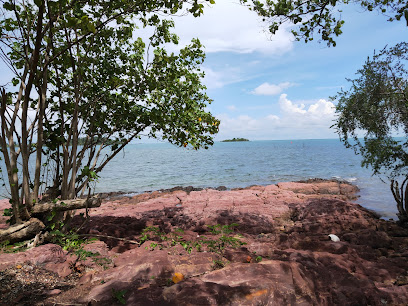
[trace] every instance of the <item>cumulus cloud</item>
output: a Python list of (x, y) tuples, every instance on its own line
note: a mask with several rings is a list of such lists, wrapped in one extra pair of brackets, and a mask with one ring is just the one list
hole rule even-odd
[(277, 85), (273, 84), (268, 84), (270, 83), (265, 82), (253, 90), (251, 93), (255, 95), (275, 95), (280, 94), (283, 90), (293, 86), (295, 84), (288, 82), (284, 82)]
[(330, 118), (334, 117), (335, 109), (335, 105), (331, 102), (324, 99), (321, 99), (310, 105), (307, 110), (304, 103), (296, 104), (291, 101), (287, 98), (287, 94), (281, 94), (279, 101), (280, 110), (289, 115), (298, 114), (302, 114), (306, 117), (310, 117), (312, 116), (317, 118), (321, 118), (323, 119), (327, 117)]
[(227, 105), (227, 109), (231, 111), (236, 111), (237, 109), (235, 105), (229, 105), (228, 107)]
[(331, 102), (324, 99), (320, 99), (314, 104), (309, 107), (308, 112), (312, 114), (314, 114), (318, 116), (323, 115), (321, 114), (330, 116), (334, 115), (335, 109), (335, 105)]
[(330, 128), (335, 118), (335, 106), (332, 102), (322, 99), (309, 102), (307, 106), (303, 103), (296, 103), (289, 100), (286, 94), (282, 94), (279, 99), (280, 114), (269, 114), (263, 117), (255, 118), (245, 115), (234, 117), (229, 116), (225, 114), (217, 116), (221, 121), (220, 132), (217, 138), (221, 139), (235, 137), (245, 137), (251, 139), (265, 140), (270, 139), (300, 139), (323, 138), (335, 138), (334, 131)]
[(302, 104), (295, 104), (291, 102), (291, 101), (287, 99), (287, 94), (282, 94), (279, 99), (279, 101), (280, 109), (285, 113), (292, 114), (296, 113), (300, 114), (304, 114), (308, 111), (304, 110), (305, 106), (302, 102)]
[(180, 38), (181, 45), (187, 45), (192, 38), (198, 37), (205, 47), (206, 53), (219, 52), (253, 53), (257, 51), (265, 54), (274, 55), (280, 55), (292, 49), (293, 45), (293, 36), (287, 28), (283, 27), (272, 38), (267, 32), (267, 24), (261, 21), (257, 14), (246, 7), (241, 5), (235, 0), (222, 0), (213, 5), (209, 5), (204, 8), (204, 14), (198, 18), (190, 16), (185, 16), (175, 19), (176, 28), (175, 31)]

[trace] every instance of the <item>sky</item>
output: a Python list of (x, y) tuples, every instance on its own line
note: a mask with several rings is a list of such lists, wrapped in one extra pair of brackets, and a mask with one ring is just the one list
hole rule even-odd
[[(373, 52), (402, 41), (408, 32), (405, 20), (397, 22), (388, 22), (386, 17), (376, 12), (367, 12), (352, 3), (344, 7), (342, 15), (346, 22), (341, 36), (336, 38), (337, 46), (328, 48), (325, 43), (295, 41), (290, 31), (290, 24), (285, 24), (274, 37), (267, 33), (268, 23), (264, 22), (253, 12), (238, 4), (238, 0), (217, 0), (215, 5), (205, 6), (203, 17), (195, 18), (191, 16), (173, 17), (176, 25), (174, 31), (180, 38), (180, 48), (189, 43), (192, 38), (198, 38), (205, 47), (206, 59), (202, 68), (206, 74), (204, 83), (207, 87), (207, 94), (215, 101), (207, 108), (214, 116), (221, 120), (220, 131), (215, 137), (216, 141), (237, 137), (243, 137), (253, 140), (310, 139), (338, 138), (331, 126), (336, 115), (334, 109), (336, 102), (329, 99), (341, 89), (349, 87), (346, 78), (353, 78), (356, 72)], [(10, 75), (6, 70), (4, 65), (0, 65), (0, 80), (2, 84), (8, 81)]]
[(208, 109), (221, 121), (220, 130), (215, 140), (220, 140), (236, 137), (243, 137), (254, 140), (297, 139), (314, 139), (337, 138), (337, 134), (330, 128), (335, 118), (334, 108), (336, 101), (331, 101), (329, 97), (334, 96), (342, 87), (346, 89), (349, 85), (345, 78), (353, 78), (357, 70), (361, 68), (368, 56), (372, 56), (374, 51), (401, 42), (408, 32), (405, 21), (388, 22), (386, 17), (376, 12), (366, 12), (360, 6), (350, 5), (343, 8), (342, 16), (346, 22), (341, 36), (336, 39), (337, 46), (328, 48), (326, 44), (317, 42), (307, 43), (295, 41), (290, 32), (290, 25), (286, 25), (274, 36), (268, 35), (266, 31), (268, 24), (264, 22), (253, 12), (238, 4), (236, 0), (218, 0), (215, 5), (204, 8), (204, 15), (198, 18), (187, 16), (174, 18), (176, 25), (175, 32), (180, 37), (181, 45), (187, 44), (191, 38), (198, 37), (205, 47), (207, 57), (203, 67), (206, 74), (204, 81), (208, 89), (207, 93), (214, 101)]

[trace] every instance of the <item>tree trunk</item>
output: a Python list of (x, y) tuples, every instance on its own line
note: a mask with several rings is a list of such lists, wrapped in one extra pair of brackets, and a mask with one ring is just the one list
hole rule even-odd
[[(79, 199), (60, 201), (53, 203), (36, 204), (31, 211), (32, 215), (35, 215), (39, 218), (44, 217), (48, 213), (52, 211), (59, 212), (70, 211), (78, 209), (99, 207), (101, 204), (101, 199), (97, 197), (93, 197), (88, 199)], [(33, 238), (45, 228), (45, 226), (43, 222), (36, 218), (32, 218), (29, 220), (21, 224), (17, 224), (10, 227), (4, 230), (0, 230), (0, 242), (9, 241), (7, 242), (11, 243), (28, 240)]]
[(15, 225), (8, 228), (4, 230), (0, 230), (0, 242), (8, 241), (9, 243), (13, 243), (30, 239), (36, 236), (41, 230), (45, 228), (45, 225), (39, 220), (35, 218), (31, 218), (30, 220), (21, 224)]
[(82, 199), (64, 200), (62, 201), (60, 200), (55, 203), (50, 203), (38, 204), (33, 207), (32, 212), (33, 215), (43, 214), (49, 212), (54, 211), (59, 212), (87, 208), (93, 208), (101, 206), (101, 199), (96, 196), (88, 199)]
[[(391, 185), (390, 185), (392, 193), (397, 204), (398, 213), (397, 214), (400, 224), (404, 224), (408, 223), (408, 209), (407, 211), (408, 205), (408, 184), (406, 184), (408, 180), (408, 178), (406, 178), (403, 182), (400, 188), (397, 180), (391, 180)], [(405, 208), (404, 206), (405, 203)]]

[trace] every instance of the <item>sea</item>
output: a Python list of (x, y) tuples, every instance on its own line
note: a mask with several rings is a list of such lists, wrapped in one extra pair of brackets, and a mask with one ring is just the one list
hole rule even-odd
[[(207, 150), (195, 150), (177, 147), (167, 143), (140, 143), (130, 144), (109, 163), (101, 173), (100, 177), (93, 187), (96, 192), (116, 192), (120, 191), (130, 194), (136, 194), (141, 192), (172, 188), (177, 186), (210, 187), (224, 186), (228, 188), (246, 187), (253, 185), (267, 185), (281, 182), (305, 180), (315, 178), (344, 180), (354, 184), (360, 188), (359, 197), (356, 202), (367, 208), (375, 211), (386, 219), (396, 219), (397, 208), (389, 187), (389, 182), (386, 177), (373, 176), (371, 168), (361, 168), (361, 156), (355, 154), (353, 150), (345, 148), (338, 139), (288, 140), (233, 142), (217, 142)], [(0, 193), (3, 197), (6, 193), (4, 187), (0, 187)]]

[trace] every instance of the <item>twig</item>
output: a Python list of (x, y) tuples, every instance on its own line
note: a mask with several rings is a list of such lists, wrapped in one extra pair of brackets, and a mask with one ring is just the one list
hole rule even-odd
[(83, 304), (79, 304), (67, 303), (69, 304), (58, 302), (54, 302), (53, 306), (54, 304), (54, 306), (57, 305), (62, 305), (77, 306), (83, 306)]
[(94, 237), (103, 238), (114, 239), (131, 243), (140, 245), (140, 242), (133, 240), (126, 239), (124, 238), (120, 238), (112, 236), (103, 235), (89, 234), (80, 234), (77, 236), (81, 236)]

